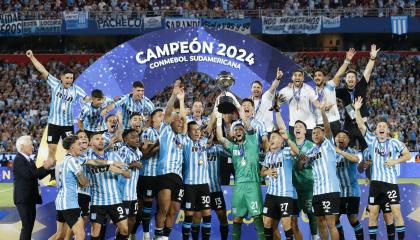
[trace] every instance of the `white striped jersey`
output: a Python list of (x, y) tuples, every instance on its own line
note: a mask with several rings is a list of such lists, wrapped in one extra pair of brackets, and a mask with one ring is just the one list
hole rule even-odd
[(307, 155), (312, 163), (313, 169), (314, 184), (313, 189), (313, 195), (317, 195), (330, 193), (335, 192), (340, 192), (339, 184), (336, 172), (336, 152), (334, 144), (333, 139), (324, 138), (323, 143), (319, 146), (314, 145), (314, 147), (309, 151)]
[[(156, 154), (146, 159), (142, 159), (143, 166), (140, 171), (140, 175), (143, 176), (157, 176), (157, 171), (158, 159), (159, 155), (157, 152)], [(158, 141), (159, 139), (159, 131), (152, 127), (149, 127), (143, 131), (140, 137), (140, 141), (145, 142), (143, 141), (147, 140), (154, 143)]]
[(108, 149), (109, 144), (112, 137), (114, 137), (115, 134), (107, 131), (102, 134), (104, 141), (104, 148), (109, 150), (110, 151), (118, 152), (121, 147), (123, 146), (123, 142), (121, 141), (114, 143), (112, 149)]
[(185, 143), (183, 146), (183, 154), (184, 158), (183, 167), (183, 178), (184, 184), (191, 185), (205, 184), (209, 184), (210, 180), (209, 179), (208, 167), (207, 154), (207, 142), (208, 138), (204, 137), (196, 141), (191, 140), (188, 136), (186, 139)]
[(397, 184), (398, 177), (397, 174), (397, 164), (390, 167), (385, 166), (385, 162), (389, 159), (398, 159), (405, 148), (405, 145), (401, 142), (395, 139), (391, 138), (388, 139), (384, 142), (380, 142), (374, 134), (368, 131), (367, 130), (364, 137), (368, 146), (369, 151), (372, 158), (372, 170), (371, 181), (380, 181), (389, 183), (393, 184)]
[(132, 94), (126, 94), (128, 95), (124, 95), (121, 99), (116, 102), (116, 106), (121, 108), (122, 112), (123, 124), (124, 129), (128, 129), (130, 128), (129, 123), (130, 116), (134, 113), (138, 113), (144, 117), (148, 117), (154, 110), (154, 105), (150, 99), (149, 99), (145, 96), (141, 99), (139, 101), (135, 101), (132, 96)]
[[(265, 124), (261, 121), (260, 121), (253, 117), (249, 118), (250, 124), (256, 132), (258, 137), (258, 140), (261, 145), (262, 142), (262, 138), (263, 136), (267, 136), (268, 134)], [(241, 118), (233, 123), (232, 124), (231, 131), (233, 131), (234, 126), (238, 123), (244, 124)]]
[(183, 146), (186, 141), (186, 135), (178, 133), (178, 134), (173, 131), (170, 124), (169, 125), (162, 121), (159, 137), (160, 141), (160, 146), (158, 162), (158, 170), (157, 175), (162, 175), (172, 173), (179, 175), (182, 179), (183, 152)]
[(106, 97), (104, 101), (100, 106), (96, 107), (93, 106), (92, 103), (88, 103), (84, 104), (80, 113), (78, 119), (83, 122), (83, 126), (85, 130), (93, 132), (97, 132), (104, 131), (106, 130), (105, 119), (105, 117), (102, 117), (101, 112), (104, 108), (105, 109), (108, 105), (113, 103), (113, 99)]
[[(91, 187), (91, 197), (92, 205), (97, 205), (101, 206), (106, 205), (112, 205), (122, 203), (122, 200), (118, 186), (118, 179), (120, 174), (116, 174), (108, 171), (109, 165), (104, 166), (89, 166), (89, 176)], [(90, 148), (87, 154), (88, 159), (110, 160), (114, 161), (123, 162), (118, 153), (113, 151), (105, 151), (104, 155), (100, 156), (92, 150)]]
[[(78, 163), (81, 167), (82, 171), (86, 174), (87, 177), (88, 170), (88, 166), (84, 163), (88, 160), (87, 157), (86, 153), (85, 153), (80, 157), (78, 159)], [(79, 184), (78, 187), (78, 193), (79, 193), (91, 196), (91, 191), (90, 186), (86, 187), (81, 187)]]
[(69, 154), (67, 154), (64, 159), (60, 164), (59, 169), (59, 191), (56, 198), (55, 202), (56, 206), (56, 210), (61, 210), (74, 209), (79, 208), (78, 200), (77, 187), (78, 185), (77, 174), (83, 171), (80, 166), (78, 157), (75, 157)]
[[(130, 178), (125, 178), (124, 176), (120, 175), (120, 184), (123, 184), (123, 201), (132, 201), (137, 200), (136, 188), (140, 170), (136, 168), (134, 168), (129, 170), (130, 172)], [(124, 144), (124, 146), (120, 148), (119, 153), (120, 156), (123, 161), (128, 165), (133, 162), (138, 161), (136, 162), (141, 162), (142, 153), (138, 148), (134, 149)]]
[[(360, 188), (357, 179), (357, 167), (358, 163), (349, 161), (344, 157), (336, 152), (337, 175), (340, 185), (341, 192), (340, 193), (340, 197), (360, 197)], [(357, 155), (357, 151), (351, 148), (347, 148), (342, 151), (358, 156)]]
[(51, 87), (51, 100), (49, 112), (48, 123), (60, 126), (74, 126), (73, 103), (77, 100), (83, 100), (87, 96), (84, 90), (76, 85), (73, 84), (70, 88), (64, 88), (60, 80), (49, 74), (47, 80), (48, 85)]
[(207, 148), (207, 157), (208, 165), (209, 177), (210, 181), (209, 186), (210, 192), (216, 192), (221, 191), (221, 169), (220, 171), (221, 163), (222, 159), (230, 157), (230, 154), (222, 145), (218, 144), (214, 144)]
[(284, 149), (280, 149), (275, 152), (267, 152), (264, 159), (263, 166), (267, 168), (273, 168), (277, 170), (277, 177), (267, 176), (269, 180), (268, 188), (267, 190), (267, 194), (284, 197), (293, 197), (293, 191), (294, 191), (292, 182), (292, 178), (293, 160), (290, 151), (290, 147), (285, 147)]
[(187, 123), (194, 121), (201, 127), (206, 126), (208, 124), (209, 118), (210, 117), (202, 115), (200, 120), (196, 120), (193, 115), (189, 115), (185, 118), (187, 119)]

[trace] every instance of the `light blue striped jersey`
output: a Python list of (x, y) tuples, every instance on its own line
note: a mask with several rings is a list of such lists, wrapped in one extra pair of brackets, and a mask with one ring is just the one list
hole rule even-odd
[[(136, 188), (138, 179), (139, 177), (140, 170), (136, 168), (134, 168), (129, 170), (130, 172), (130, 178), (128, 178), (128, 179), (121, 175), (119, 175), (120, 180), (120, 184), (123, 184), (123, 201), (132, 201), (137, 200)], [(123, 161), (128, 165), (133, 162), (141, 162), (142, 153), (138, 148), (134, 149), (125, 144), (124, 145), (124, 146), (120, 148), (119, 153), (120, 156)]]
[(317, 195), (330, 193), (335, 192), (340, 192), (339, 184), (336, 172), (336, 152), (333, 139), (324, 138), (324, 140), (320, 146), (314, 145), (314, 147), (309, 151), (307, 155), (312, 163), (313, 169), (314, 184), (313, 189), (313, 195)]
[(221, 187), (221, 169), (220, 171), (222, 159), (230, 157), (230, 154), (222, 145), (218, 144), (214, 144), (207, 148), (207, 155), (208, 165), (209, 177), (210, 181), (209, 186), (210, 192), (217, 192), (222, 190)]
[(178, 133), (178, 134), (173, 131), (170, 124), (169, 125), (162, 121), (159, 138), (160, 140), (160, 146), (158, 162), (158, 170), (157, 175), (162, 175), (172, 173), (179, 175), (182, 179), (183, 153), (183, 146), (186, 142), (186, 135)]
[(196, 120), (193, 115), (189, 115), (185, 118), (187, 118), (187, 123), (194, 121), (200, 126), (200, 128), (207, 125), (209, 121), (209, 118), (210, 117), (202, 115), (200, 120)]
[(80, 113), (78, 119), (83, 122), (83, 125), (84, 129), (93, 132), (97, 132), (104, 131), (106, 130), (105, 119), (101, 114), (101, 111), (107, 107), (108, 105), (113, 103), (113, 99), (106, 97), (104, 101), (100, 106), (96, 107), (93, 106), (92, 103), (88, 103), (84, 104)]
[[(340, 193), (340, 197), (360, 197), (360, 188), (357, 179), (357, 167), (358, 163), (349, 161), (344, 157), (336, 152), (337, 176), (339, 180), (341, 192)], [(349, 147), (343, 150), (343, 151), (357, 156), (357, 151)]]
[[(140, 171), (140, 175), (143, 176), (157, 176), (157, 168), (159, 155), (157, 152), (156, 154), (146, 159), (142, 159), (143, 166), (141, 170)], [(159, 131), (152, 127), (149, 127), (143, 131), (140, 137), (140, 141), (143, 142), (147, 140), (154, 143), (158, 141), (159, 139)]]
[(405, 145), (401, 142), (395, 139), (391, 138), (388, 139), (384, 142), (379, 142), (378, 138), (372, 133), (367, 130), (364, 137), (368, 146), (369, 151), (372, 158), (372, 170), (371, 181), (380, 181), (393, 184), (397, 184), (398, 177), (397, 174), (397, 164), (390, 167), (385, 167), (385, 162), (389, 159), (398, 159), (405, 148)]
[(264, 159), (263, 166), (267, 168), (272, 168), (276, 169), (277, 173), (277, 177), (267, 176), (269, 180), (268, 188), (267, 190), (267, 194), (284, 197), (293, 197), (292, 171), (293, 167), (293, 160), (291, 156), (290, 147), (286, 147), (275, 152), (267, 152)]
[(59, 191), (56, 198), (55, 202), (56, 206), (56, 210), (60, 210), (75, 209), (79, 208), (78, 199), (77, 189), (78, 185), (77, 174), (83, 171), (80, 166), (78, 157), (75, 157), (69, 154), (67, 154), (64, 159), (60, 164), (59, 169)]
[[(262, 138), (263, 136), (267, 136), (268, 134), (265, 124), (261, 121), (260, 121), (253, 117), (252, 116), (249, 120), (251, 125), (256, 132), (256, 133), (258, 137), (259, 144), (263, 143), (262, 142)], [(244, 124), (242, 119), (240, 119), (232, 123), (231, 131), (233, 131), (234, 126), (238, 123)]]
[(115, 136), (115, 134), (107, 131), (102, 134), (104, 141), (104, 148), (110, 151), (118, 152), (121, 147), (123, 146), (123, 142), (121, 141), (115, 142), (112, 148), (113, 149), (108, 149), (111, 138)]
[(84, 90), (76, 85), (73, 84), (70, 88), (64, 88), (60, 80), (49, 74), (47, 80), (48, 85), (51, 87), (51, 100), (49, 112), (48, 123), (60, 126), (74, 126), (73, 105), (76, 100), (82, 101), (87, 95)]
[[(112, 205), (122, 203), (122, 200), (118, 186), (118, 179), (120, 174), (116, 174), (108, 171), (109, 165), (105, 166), (89, 166), (89, 177), (91, 185), (91, 197), (92, 205), (102, 206), (107, 205)], [(102, 157), (90, 149), (87, 153), (88, 159), (111, 160), (117, 162), (123, 162), (118, 153), (113, 151), (106, 151)]]
[[(86, 152), (80, 157), (76, 159), (80, 160), (78, 162), (82, 170), (86, 175), (87, 177), (88, 171), (88, 166), (84, 163), (88, 160)], [(91, 196), (91, 191), (90, 186), (86, 187), (81, 187), (79, 184), (78, 187), (78, 193), (79, 193)]]
[(128, 94), (123, 96), (120, 100), (116, 102), (116, 106), (121, 108), (122, 112), (123, 124), (124, 129), (128, 129), (130, 128), (129, 123), (130, 116), (134, 113), (138, 113), (144, 117), (148, 117), (154, 110), (155, 109), (154, 105), (150, 99), (149, 99), (145, 96), (141, 99), (139, 101), (135, 101), (132, 96), (132, 94)]
[(205, 184), (209, 184), (210, 180), (209, 179), (208, 169), (207, 152), (207, 142), (208, 138), (204, 137), (196, 141), (191, 140), (189, 137), (186, 137), (186, 140), (183, 146), (183, 154), (184, 158), (183, 167), (183, 178), (184, 184), (191, 185)]

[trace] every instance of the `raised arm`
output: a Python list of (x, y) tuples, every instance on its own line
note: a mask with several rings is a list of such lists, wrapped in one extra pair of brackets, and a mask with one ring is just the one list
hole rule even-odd
[(292, 152), (292, 155), (298, 155), (300, 151), (296, 144), (290, 139), (287, 133), (286, 128), (282, 129), (280, 129), (280, 133), (282, 137), (288, 144)]
[(370, 57), (365, 69), (364, 73), (363, 74), (366, 81), (366, 82), (370, 82), (369, 81), (372, 71), (377, 55), (380, 49), (376, 49), (376, 45), (374, 44), (371, 45)]
[(278, 110), (275, 115), (276, 115), (276, 119), (278, 128), (281, 129), (287, 129), (284, 121), (282, 117), (280, 112)]
[(359, 161), (359, 160), (358, 156), (347, 152), (343, 151), (337, 147), (336, 148), (336, 152), (341, 155), (348, 160), (352, 162), (358, 163)]
[(333, 137), (331, 129), (330, 123), (328, 119), (326, 114), (325, 109), (324, 107), (321, 107), (320, 110), (322, 116), (323, 122), (325, 133), (326, 138), (331, 139)]
[(363, 98), (359, 96), (355, 101), (354, 105), (355, 111), (355, 116), (356, 122), (360, 131), (364, 137), (365, 134), (367, 129), (365, 125), (362, 117), (361, 114), (360, 110), (363, 103)]
[(49, 73), (43, 65), (37, 60), (33, 54), (32, 50), (27, 50), (26, 53), (26, 55), (30, 60), (36, 69), (40, 72), (42, 77), (46, 80), (49, 74)]
[(280, 69), (279, 67), (277, 68), (276, 77), (272, 83), (269, 89), (267, 90), (272, 94), (274, 94), (276, 90), (280, 83), (280, 81), (283, 75), (283, 73)]
[(339, 86), (340, 84), (340, 78), (345, 72), (348, 66), (351, 62), (352, 59), (356, 53), (355, 49), (354, 48), (350, 48), (346, 53), (346, 58), (342, 65), (341, 66), (336, 73), (332, 80), (334, 81), (335, 86)]
[(176, 98), (177, 93), (180, 91), (180, 85), (181, 81), (180, 80), (176, 80), (173, 89), (172, 94), (170, 98), (167, 103), (166, 109), (165, 110), (164, 119), (163, 119), (165, 123), (170, 124), (171, 115), (174, 107), (174, 103)]
[(221, 143), (226, 149), (228, 146), (229, 141), (223, 136), (222, 123), (222, 114), (218, 112), (214, 112), (215, 115), (217, 120), (216, 121), (216, 137), (219, 143)]
[(180, 90), (177, 95), (178, 101), (179, 99), (180, 107), (180, 115), (183, 122), (183, 128), (182, 133), (185, 134), (187, 133), (187, 125), (186, 112), (184, 100), (185, 96), (185, 93), (183, 89), (180, 89)]

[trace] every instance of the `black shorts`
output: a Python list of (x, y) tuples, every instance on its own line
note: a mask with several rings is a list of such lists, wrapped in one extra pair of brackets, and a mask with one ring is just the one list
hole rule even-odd
[(74, 126), (60, 126), (52, 124), (48, 124), (47, 139), (47, 143), (50, 144), (58, 144), (60, 138), (63, 139), (68, 136), (72, 134), (74, 134)]
[(108, 215), (109, 215), (113, 223), (115, 224), (128, 218), (125, 212), (122, 204), (116, 204), (114, 205), (100, 205), (102, 206), (96, 205), (98, 206), (92, 205), (91, 208), (91, 222), (99, 223), (102, 224), (105, 220), (107, 216)]
[(340, 200), (340, 214), (356, 214), (356, 216), (359, 212), (360, 201), (360, 197), (341, 197)]
[(295, 216), (297, 216), (298, 218), (300, 210), (298, 206), (298, 201), (297, 199), (293, 199), (293, 205), (292, 214), (290, 215)]
[(313, 196), (313, 211), (315, 215), (316, 216), (335, 215), (339, 214), (340, 206), (340, 199), (339, 194), (338, 192), (334, 192), (332, 193), (322, 194)]
[[(380, 209), (378, 209), (384, 213), (390, 213), (392, 212), (389, 202), (384, 202), (386, 203), (382, 203), (380, 206)], [(370, 205), (366, 206), (366, 211), (369, 212), (369, 206)]]
[(209, 209), (211, 208), (210, 193), (208, 184), (189, 185), (185, 184), (184, 186), (184, 190), (183, 209), (189, 211), (199, 211)]
[(211, 209), (216, 211), (222, 209), (226, 210), (226, 205), (223, 193), (222, 191), (217, 191), (219, 192), (214, 192), (210, 193), (211, 205)]
[(156, 188), (157, 182), (157, 177), (155, 176), (139, 176), (137, 184), (137, 195), (138, 199), (149, 198), (153, 198), (156, 194), (157, 186)]
[(123, 205), (125, 210), (126, 215), (129, 216), (136, 216), (138, 211), (138, 202), (136, 201), (123, 201)]
[(78, 193), (78, 202), (79, 206), (81, 209), (82, 216), (89, 216), (89, 212), (91, 197), (89, 195)]
[(159, 183), (158, 190), (168, 189), (171, 190), (171, 200), (174, 201), (178, 202), (182, 202), (182, 201), (184, 194), (183, 183), (181, 177), (176, 174), (172, 173), (168, 173), (170, 174), (166, 174), (157, 176), (157, 183)]
[(98, 133), (102, 135), (102, 134), (106, 132), (106, 130), (100, 131), (90, 131), (85, 129), (84, 131), (90, 140), (91, 136), (95, 133)]
[(370, 205), (382, 205), (386, 203), (388, 203), (391, 205), (396, 204), (400, 204), (400, 197), (398, 184), (392, 184), (384, 182), (378, 181), (371, 181), (369, 192), (369, 196), (368, 203)]
[(76, 209), (58, 210), (57, 211), (57, 221), (62, 223), (64, 222), (68, 224), (71, 229), (76, 223), (81, 216), (81, 212), (80, 208), (74, 208)]
[(270, 194), (266, 194), (266, 197), (264, 203), (263, 212), (264, 216), (266, 216), (275, 219), (280, 219), (284, 217), (288, 217), (292, 215), (293, 209), (293, 199), (290, 197), (275, 196)]

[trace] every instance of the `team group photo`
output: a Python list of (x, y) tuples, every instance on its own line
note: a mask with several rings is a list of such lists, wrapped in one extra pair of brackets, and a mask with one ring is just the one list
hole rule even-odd
[(0, 239), (91, 240), (240, 239), (279, 240), (420, 239), (420, 127), (420, 51), (420, 7), (416, 1), (151, 1), (15, 1), (1, 2), (0, 25), (0, 207)]

